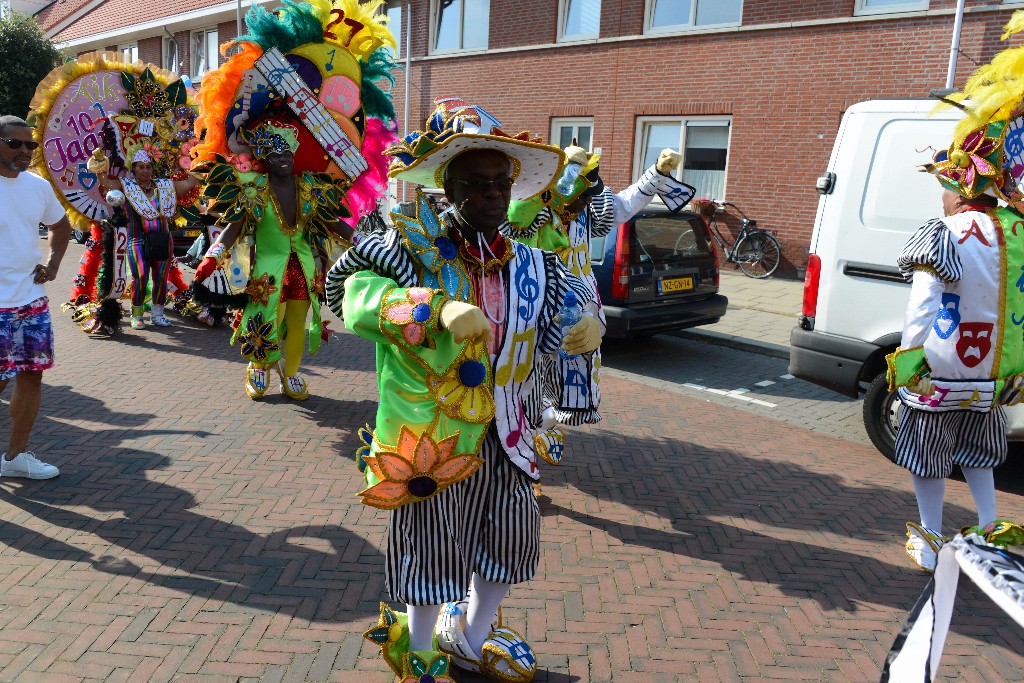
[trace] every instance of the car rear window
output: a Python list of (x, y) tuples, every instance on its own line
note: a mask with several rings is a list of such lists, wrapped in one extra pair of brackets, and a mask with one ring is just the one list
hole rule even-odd
[(689, 258), (710, 255), (706, 229), (698, 217), (671, 217), (667, 216), (647, 217), (640, 216), (635, 219), (630, 252), (632, 264), (651, 263), (669, 263)]

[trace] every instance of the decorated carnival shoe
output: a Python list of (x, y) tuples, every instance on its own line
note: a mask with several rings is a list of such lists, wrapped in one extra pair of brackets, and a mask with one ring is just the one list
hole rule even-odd
[(937, 562), (938, 553), (946, 539), (934, 531), (923, 527), (910, 521), (906, 526), (908, 539), (905, 545), (905, 550), (908, 556), (926, 572), (933, 573)]
[(494, 680), (510, 683), (529, 683), (536, 674), (536, 659), (531, 647), (516, 631), (507, 627), (500, 627), (493, 630), (482, 647), (481, 672)]
[(535, 435), (534, 440), (537, 453), (546, 463), (553, 465), (557, 465), (561, 463), (564, 452), (564, 433), (560, 427), (556, 426), (542, 433)]
[[(442, 605), (435, 628), (435, 639), (439, 651), (451, 656), (451, 663), (464, 670), (474, 672), (482, 672), (481, 659), (469, 644), (465, 635), (465, 631), (468, 615), (469, 595), (466, 599), (456, 602), (449, 602)], [(502, 628), (502, 617), (500, 606), (495, 619), (491, 625), (492, 631)]]
[(381, 613), (377, 625), (364, 633), (363, 637), (379, 646), (384, 660), (397, 676), (402, 677), (406, 658), (409, 653), (409, 643), (408, 616), (393, 610), (381, 601), (380, 606)]
[(305, 381), (299, 374), (292, 376), (282, 376), (280, 387), (283, 393), (291, 399), (301, 401), (309, 399), (308, 389)]
[(246, 392), (251, 399), (256, 400), (262, 398), (266, 392), (268, 387), (267, 368), (261, 368), (250, 362), (247, 367), (246, 374), (246, 382), (245, 386)]
[(961, 533), (964, 537), (971, 534), (980, 535), (988, 544), (1006, 547), (1024, 546), (1024, 527), (1008, 520), (996, 520), (980, 528), (976, 526), (962, 528)]
[(140, 316), (136, 316), (132, 315), (130, 319), (130, 324), (131, 328), (136, 330), (140, 330), (145, 328), (145, 324), (144, 319)]

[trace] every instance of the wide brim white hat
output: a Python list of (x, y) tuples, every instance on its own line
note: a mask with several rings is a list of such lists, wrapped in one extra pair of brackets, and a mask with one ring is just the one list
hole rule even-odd
[(482, 109), (452, 98), (442, 98), (437, 101), (437, 107), (427, 120), (425, 130), (411, 133), (400, 143), (384, 152), (393, 157), (388, 173), (390, 177), (434, 188), (443, 188), (445, 170), (450, 162), (462, 153), (480, 150), (495, 150), (504, 153), (512, 162), (514, 183), (511, 194), (513, 200), (523, 200), (552, 188), (560, 176), (565, 164), (565, 156), (560, 148), (542, 143), (527, 132), (512, 137), (500, 131), (499, 122)]

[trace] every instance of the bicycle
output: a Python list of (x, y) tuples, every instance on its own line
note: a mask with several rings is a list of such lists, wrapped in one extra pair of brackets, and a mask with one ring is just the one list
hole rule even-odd
[[(748, 218), (741, 209), (732, 203), (720, 200), (711, 200), (713, 210), (709, 212), (707, 221), (711, 236), (724, 250), (727, 262), (736, 263), (742, 272), (749, 277), (762, 280), (772, 275), (778, 267), (781, 260), (781, 246), (778, 240), (772, 233), (757, 227), (756, 220)], [(741, 228), (734, 243), (722, 233), (718, 225), (716, 216), (719, 211), (725, 212), (726, 207), (732, 207), (741, 217)], [(676, 250), (685, 249), (687, 245), (678, 245), (686, 233), (677, 240)]]

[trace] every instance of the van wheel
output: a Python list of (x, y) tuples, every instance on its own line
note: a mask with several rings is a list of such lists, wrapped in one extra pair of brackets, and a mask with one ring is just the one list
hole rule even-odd
[(902, 405), (896, 392), (889, 392), (886, 378), (886, 374), (884, 370), (871, 381), (864, 398), (863, 405), (863, 420), (868, 436), (876, 448), (890, 461), (894, 461), (894, 446)]

